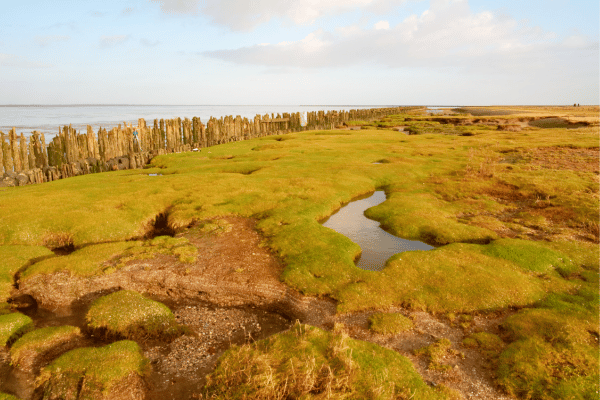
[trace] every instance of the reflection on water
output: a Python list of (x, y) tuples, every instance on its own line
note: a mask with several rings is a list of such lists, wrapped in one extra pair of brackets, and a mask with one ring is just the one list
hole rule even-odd
[(397, 237), (381, 229), (379, 222), (364, 217), (364, 210), (386, 201), (385, 191), (376, 191), (373, 195), (353, 201), (341, 209), (324, 222), (323, 226), (330, 228), (346, 236), (361, 247), (362, 253), (356, 264), (360, 268), (368, 270), (379, 270), (383, 269), (387, 260), (393, 255), (405, 251), (434, 249), (430, 245), (417, 241), (411, 241)]

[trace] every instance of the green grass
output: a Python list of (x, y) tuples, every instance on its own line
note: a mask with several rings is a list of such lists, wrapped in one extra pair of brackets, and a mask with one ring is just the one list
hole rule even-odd
[(387, 335), (400, 333), (412, 329), (414, 325), (412, 320), (398, 313), (374, 313), (369, 319), (369, 325), (370, 329), (377, 333)]
[(123, 267), (129, 261), (137, 259), (149, 259), (154, 257), (159, 254), (170, 255), (177, 255), (179, 262), (191, 263), (197, 261), (198, 249), (189, 243), (188, 239), (181, 237), (177, 238), (168, 236), (159, 236), (145, 242), (139, 246), (131, 247), (124, 252), (122, 257), (119, 258), (117, 267)]
[(578, 267), (565, 255), (557, 251), (550, 249), (542, 243), (516, 239), (502, 239), (495, 242), (484, 248), (481, 252), (487, 255), (507, 260), (517, 265), (523, 270), (541, 274), (547, 274), (553, 270), (566, 271), (571, 271)]
[(111, 267), (107, 262), (122, 254), (127, 250), (135, 247), (140, 246), (140, 242), (122, 242), (106, 243), (87, 246), (68, 255), (46, 259), (35, 264), (24, 270), (20, 277), (21, 280), (26, 280), (38, 274), (48, 274), (65, 271), (77, 276), (91, 276), (104, 273), (106, 269)]
[(457, 395), (441, 385), (435, 389), (429, 388), (415, 370), (409, 360), (395, 352), (367, 342), (354, 340), (339, 332), (330, 333), (307, 325), (297, 324), (289, 330), (249, 345), (231, 347), (219, 361), (215, 370), (208, 378), (205, 390), (207, 397), (218, 399), (272, 399), (291, 398), (314, 399), (328, 398), (333, 399), (453, 399)]
[(21, 400), (15, 396), (8, 394), (0, 392), (0, 400)]
[(21, 269), (27, 266), (30, 262), (43, 257), (50, 257), (54, 255), (49, 249), (39, 246), (27, 246), (5, 245), (0, 247), (0, 275), (0, 303), (5, 302), (10, 296), (10, 292), (12, 288), (14, 276)]
[(169, 339), (181, 333), (181, 329), (176, 323), (174, 315), (167, 306), (159, 302), (151, 300), (136, 292), (123, 290), (99, 298), (93, 302), (86, 315), (86, 319), (89, 328), (102, 331), (111, 336), (130, 338), (159, 337)]
[(597, 398), (599, 375), (598, 337), (599, 315), (598, 270), (585, 274), (588, 279), (573, 278), (579, 288), (572, 293), (553, 293), (535, 304), (535, 308), (525, 309), (507, 319), (503, 325), (507, 339), (510, 343), (500, 355), (498, 366), (498, 381), (508, 392), (525, 398), (542, 399), (588, 399)]
[[(549, 289), (563, 291), (574, 285), (557, 276), (552, 279), (544, 279), (528, 274), (515, 265), (505, 260), (480, 254), (485, 245), (459, 244), (452, 244), (434, 250), (405, 252), (394, 256), (388, 261), (386, 268), (379, 273), (365, 273), (361, 281), (348, 285), (336, 295), (343, 301), (339, 308), (344, 311), (361, 310), (368, 304), (383, 307), (399, 304), (415, 309), (427, 310), (437, 313), (456, 313), (498, 309), (511, 305), (524, 305), (531, 304), (544, 297)], [(371, 290), (375, 287), (379, 287), (377, 291)]]
[[(36, 382), (43, 392), (43, 399), (70, 398), (111, 398), (117, 394), (110, 392), (117, 388), (123, 389), (122, 385), (131, 381), (139, 383), (136, 379), (147, 374), (149, 367), (147, 360), (142, 356), (140, 348), (134, 341), (119, 341), (103, 347), (93, 348), (79, 348), (65, 353), (42, 370)], [(132, 390), (132, 385), (126, 386), (127, 390)]]
[(79, 328), (71, 326), (60, 326), (58, 327), (47, 327), (35, 330), (27, 333), (17, 340), (11, 347), (10, 351), (12, 364), (18, 366), (22, 363), (25, 357), (32, 356), (45, 353), (53, 348), (77, 339), (81, 337), (81, 333)]
[(18, 313), (12, 313), (8, 314), (0, 315), (0, 346), (5, 346), (23, 334), (33, 329), (33, 323), (32, 319), (25, 315)]

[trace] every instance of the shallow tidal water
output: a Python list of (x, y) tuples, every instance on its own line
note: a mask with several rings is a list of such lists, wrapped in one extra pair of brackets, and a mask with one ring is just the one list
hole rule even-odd
[(386, 201), (385, 191), (375, 191), (374, 194), (362, 197), (349, 203), (327, 219), (322, 225), (332, 229), (346, 236), (361, 247), (362, 253), (356, 263), (357, 267), (367, 270), (378, 271), (384, 268), (387, 260), (395, 254), (406, 251), (419, 250), (429, 250), (435, 248), (423, 242), (403, 239), (393, 235), (383, 230), (378, 222), (367, 218), (364, 214), (365, 210)]

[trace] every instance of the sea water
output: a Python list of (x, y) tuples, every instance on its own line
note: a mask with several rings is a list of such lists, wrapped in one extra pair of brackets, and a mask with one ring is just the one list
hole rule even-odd
[(396, 107), (389, 105), (0, 105), (0, 131), (7, 133), (12, 127), (16, 128), (18, 134), (23, 133), (28, 137), (34, 129), (44, 133), (47, 141), (56, 135), (60, 127), (71, 124), (74, 129), (81, 133), (85, 133), (89, 124), (96, 133), (100, 127), (110, 129), (124, 123), (137, 125), (139, 118), (144, 118), (150, 127), (155, 119), (191, 118), (199, 117), (203, 123), (207, 122), (211, 116), (218, 118), (229, 115), (245, 117), (251, 119), (257, 115), (291, 113), (299, 112), (361, 109), (391, 107)]

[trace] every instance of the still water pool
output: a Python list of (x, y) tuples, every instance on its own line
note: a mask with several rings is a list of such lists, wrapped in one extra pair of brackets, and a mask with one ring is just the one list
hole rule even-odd
[(387, 260), (393, 255), (405, 251), (434, 249), (434, 247), (422, 242), (403, 239), (393, 235), (383, 230), (378, 222), (365, 217), (364, 211), (385, 201), (386, 197), (384, 191), (375, 191), (374, 194), (363, 197), (349, 203), (323, 222), (323, 226), (330, 228), (346, 236), (361, 247), (362, 253), (356, 264), (359, 268), (377, 271), (383, 269)]

